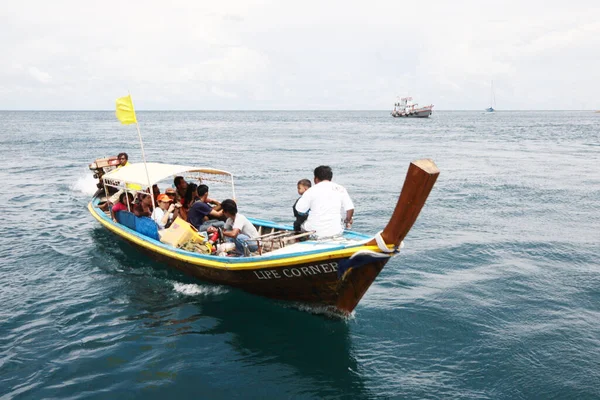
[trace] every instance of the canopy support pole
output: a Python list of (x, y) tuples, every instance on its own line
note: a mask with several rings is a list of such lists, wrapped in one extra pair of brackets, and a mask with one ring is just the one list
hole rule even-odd
[(136, 119), (136, 126), (140, 143), (141, 151), (146, 173), (148, 185), (149, 192), (152, 199), (152, 206), (154, 212), (155, 206), (155, 201), (153, 193), (152, 186), (150, 182), (149, 172), (148, 171), (143, 142), (140, 129), (139, 124)]

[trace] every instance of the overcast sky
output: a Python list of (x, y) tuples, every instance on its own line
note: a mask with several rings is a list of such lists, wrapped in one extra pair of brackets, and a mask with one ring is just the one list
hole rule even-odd
[(600, 109), (600, 1), (367, 1), (264, 1), (242, 0), (216, 1), (26, 1), (5, 1), (0, 9), (0, 109), (107, 110), (114, 108), (114, 100), (130, 91), (137, 110), (245, 110), (291, 109), (306, 110), (390, 110), (397, 96), (411, 95), (421, 104), (433, 103), (438, 110), (486, 109), (490, 102), (490, 84), (493, 79), (497, 109)]

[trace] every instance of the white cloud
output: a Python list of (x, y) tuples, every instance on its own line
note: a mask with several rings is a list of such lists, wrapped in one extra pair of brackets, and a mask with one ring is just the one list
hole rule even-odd
[(50, 74), (46, 73), (47, 72), (42, 71), (35, 67), (29, 67), (28, 70), (29, 74), (38, 81), (45, 84), (50, 82), (52, 80)]
[(220, 97), (227, 98), (237, 98), (238, 96), (237, 94), (225, 91), (217, 87), (213, 86), (211, 89), (211, 93), (212, 93)]
[(4, 6), (0, 18), (0, 51), (8, 61), (0, 66), (0, 91), (12, 95), (0, 97), (0, 108), (39, 109), (108, 109), (118, 96), (130, 89), (139, 109), (388, 109), (398, 95), (410, 94), (423, 103), (433, 103), (441, 109), (479, 109), (488, 105), (490, 80), (495, 81), (498, 109), (600, 107), (596, 98), (600, 88), (600, 62), (596, 52), (600, 45), (600, 10), (594, 1), (578, 1), (576, 5), (553, 1), (516, 2), (512, 0), (496, 3), (466, 0), (454, 2), (431, 1), (426, 3), (387, 1), (280, 2), (231, 0), (225, 3), (181, 1), (170, 4), (156, 1), (128, 2), (111, 0), (89, 4), (73, 1), (10, 3)]

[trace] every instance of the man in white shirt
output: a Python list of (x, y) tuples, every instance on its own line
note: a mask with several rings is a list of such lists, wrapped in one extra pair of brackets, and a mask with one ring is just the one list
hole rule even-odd
[[(339, 235), (343, 232), (344, 228), (350, 229), (353, 222), (354, 205), (347, 192), (344, 187), (335, 183), (331, 182), (332, 176), (332, 169), (328, 166), (320, 166), (314, 169), (314, 179), (315, 185), (305, 191), (296, 204), (296, 210), (300, 213), (308, 214), (308, 218), (301, 227), (305, 231), (315, 231), (315, 235), (319, 238), (329, 237)], [(344, 217), (344, 225), (340, 222)], [(343, 218), (341, 212), (342, 208), (344, 212)]]

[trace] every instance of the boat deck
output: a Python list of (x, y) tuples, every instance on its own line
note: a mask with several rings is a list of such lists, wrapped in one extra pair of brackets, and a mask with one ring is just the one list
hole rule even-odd
[(338, 239), (329, 239), (326, 241), (309, 241), (293, 243), (281, 248), (268, 252), (263, 253), (263, 255), (282, 255), (300, 253), (306, 252), (323, 251), (338, 249), (341, 246), (357, 246), (366, 243), (368, 240), (347, 239), (342, 237)]
[(124, 225), (113, 221), (108, 211), (102, 211), (98, 206), (100, 199), (95, 198), (90, 205), (96, 216), (107, 225), (114, 226), (112, 230), (120, 236), (132, 235), (139, 239), (170, 250), (180, 254), (187, 254), (194, 257), (231, 262), (237, 262), (242, 260), (261, 259), (268, 259), (329, 252), (364, 245), (373, 237), (356, 232), (346, 231), (340, 236), (316, 240), (312, 239), (302, 241), (309, 233), (298, 235), (293, 232), (292, 226), (284, 225), (271, 221), (253, 218), (248, 218), (263, 235), (257, 238), (260, 245), (259, 251), (248, 254), (244, 257), (236, 257), (232, 258), (224, 255), (200, 253), (191, 251), (149, 238)]

